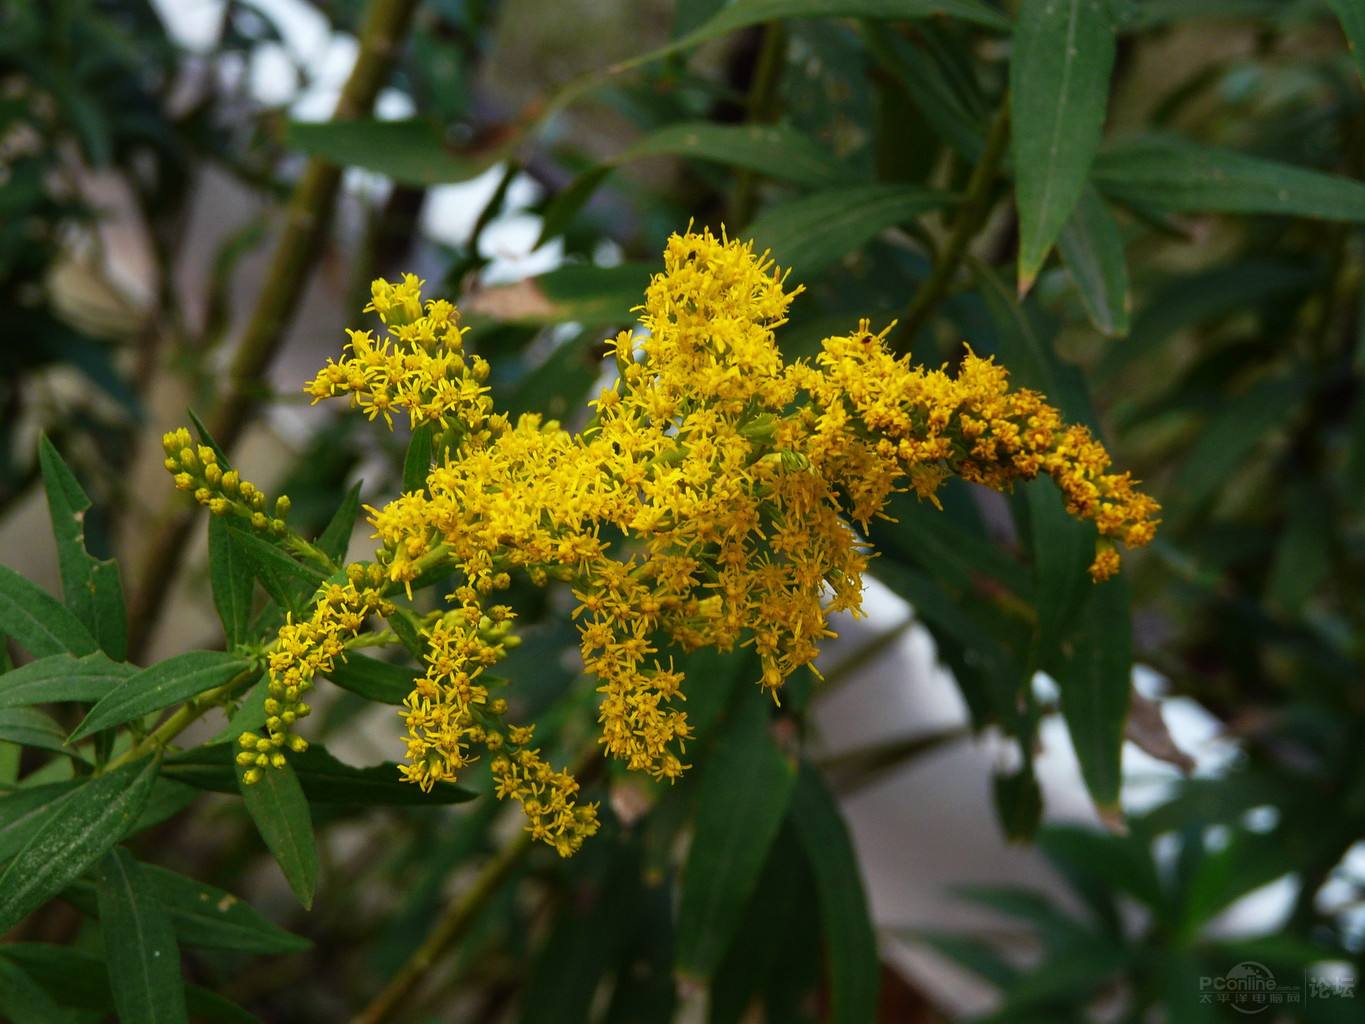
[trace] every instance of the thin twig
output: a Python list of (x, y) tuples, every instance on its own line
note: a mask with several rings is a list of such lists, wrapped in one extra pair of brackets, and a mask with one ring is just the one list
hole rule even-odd
[(446, 950), (466, 934), (478, 916), (533, 845), (530, 832), (523, 830), (517, 838), (501, 850), (484, 867), (470, 889), (451, 905), (383, 991), (354, 1018), (351, 1024), (377, 1024), (388, 1019), (408, 997), (430, 968)]
[(929, 320), (947, 292), (971, 243), (983, 225), (993, 204), (994, 184), (1007, 149), (1009, 138), (1009, 99), (1007, 95), (1002, 100), (989, 130), (983, 153), (971, 175), (951, 233), (929, 276), (914, 295), (891, 339), (894, 348), (902, 352), (908, 350), (916, 334)]

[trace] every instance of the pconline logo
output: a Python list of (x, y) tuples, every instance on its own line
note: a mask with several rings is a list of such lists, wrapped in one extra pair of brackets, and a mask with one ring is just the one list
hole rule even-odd
[(1301, 988), (1278, 985), (1274, 975), (1265, 965), (1252, 961), (1244, 961), (1234, 966), (1224, 976), (1204, 976), (1200, 978), (1200, 1004), (1224, 1005), (1245, 1014), (1257, 1014), (1276, 1007), (1300, 1004), (1303, 998)]

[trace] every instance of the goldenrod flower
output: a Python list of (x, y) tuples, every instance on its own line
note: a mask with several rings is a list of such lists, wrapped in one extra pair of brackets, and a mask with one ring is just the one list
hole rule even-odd
[[(533, 834), (567, 856), (597, 829), (595, 806), (576, 803), (577, 783), (530, 748), (533, 727), (506, 724), (507, 701), (491, 695), (485, 672), (513, 641), (510, 610), (488, 603), (519, 572), (538, 585), (561, 580), (571, 586), (583, 667), (598, 680), (600, 741), (608, 754), (660, 780), (681, 776), (691, 728), (683, 707), (686, 681), (662, 649), (753, 645), (761, 661), (759, 684), (774, 695), (794, 670), (813, 664), (835, 611), (858, 612), (870, 552), (861, 532), (895, 492), (911, 490), (928, 501), (950, 475), (1000, 490), (1045, 473), (1057, 483), (1072, 515), (1095, 523), (1099, 535), (1092, 575), (1100, 581), (1119, 570), (1115, 542), (1138, 547), (1152, 539), (1159, 507), (1125, 474), (1110, 473), (1108, 454), (1083, 426), (1068, 425), (1037, 392), (1009, 389), (1006, 370), (968, 350), (956, 375), (896, 357), (865, 321), (850, 335), (827, 338), (815, 360), (785, 364), (774, 338), (798, 289), (750, 245), (691, 231), (671, 237), (640, 311), (641, 332), (623, 331), (610, 346), (619, 375), (592, 401), (593, 419), (579, 434), (530, 414), (513, 423), (495, 413), (484, 386), (488, 364), (465, 353), (455, 308), (439, 300), (422, 301), (418, 279), (375, 283), (370, 307), (386, 325), (386, 341), (352, 330), (345, 357), (307, 386), (314, 399), (347, 393), (372, 419), (405, 411), (412, 425), (442, 424), (442, 454), (421, 488), (368, 513), (380, 544), (373, 576), (407, 588), (435, 559), (458, 575), (454, 606), (428, 632), (427, 668), (402, 710), (408, 733), (405, 777), (426, 789), (454, 778), (486, 749), (499, 794), (521, 803)], [(271, 764), (279, 747), (297, 743), (283, 709), (341, 651), (340, 638), (384, 603), (379, 590), (328, 589), (309, 622), (286, 625), (271, 661), (274, 727), (266, 739), (244, 738), (253, 770)], [(201, 476), (182, 451), (175, 470), (199, 487)]]

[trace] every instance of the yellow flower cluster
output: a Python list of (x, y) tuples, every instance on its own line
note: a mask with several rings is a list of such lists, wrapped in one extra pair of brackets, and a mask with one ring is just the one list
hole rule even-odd
[(612, 345), (617, 374), (592, 403), (593, 418), (580, 433), (530, 414), (513, 423), (494, 413), (484, 385), (488, 366), (465, 355), (456, 311), (447, 302), (422, 300), (418, 279), (375, 283), (371, 306), (388, 329), (389, 341), (353, 331), (343, 361), (330, 364), (307, 388), (315, 399), (346, 394), (372, 418), (405, 410), (414, 426), (440, 422), (445, 434), (424, 488), (368, 512), (381, 545), (367, 590), (326, 595), (312, 621), (286, 626), (271, 671), (280, 729), (247, 744), (253, 766), (272, 763), (274, 749), (296, 743), (283, 710), (381, 599), (377, 587), (410, 584), (436, 561), (458, 574), (454, 605), (428, 632), (427, 669), (402, 709), (408, 735), (404, 777), (426, 789), (454, 778), (485, 750), (501, 796), (521, 802), (532, 833), (567, 856), (597, 829), (596, 806), (576, 802), (577, 782), (531, 749), (532, 728), (506, 724), (506, 701), (491, 696), (486, 671), (513, 641), (510, 610), (489, 602), (519, 572), (538, 585), (561, 580), (571, 588), (584, 668), (598, 680), (600, 741), (608, 754), (661, 780), (680, 776), (690, 732), (681, 675), (662, 649), (753, 645), (761, 661), (760, 684), (774, 695), (791, 672), (814, 661), (834, 610), (858, 611), (869, 551), (861, 532), (895, 492), (910, 490), (929, 500), (950, 475), (1001, 490), (1044, 473), (1058, 483), (1071, 515), (1094, 522), (1100, 534), (1092, 574), (1098, 581), (1118, 571), (1117, 542), (1136, 547), (1151, 540), (1159, 508), (1126, 474), (1109, 473), (1109, 456), (1084, 427), (1067, 425), (1039, 393), (1009, 389), (1004, 369), (968, 350), (957, 374), (910, 365), (864, 322), (849, 336), (828, 338), (814, 361), (785, 364), (774, 339), (795, 294), (777, 267), (746, 245), (704, 232), (672, 236), (640, 310), (640, 331), (621, 332)]
[(188, 429), (182, 427), (163, 436), (164, 466), (172, 474), (177, 489), (192, 493), (196, 501), (218, 516), (234, 515), (260, 531), (282, 537), (287, 531), (285, 519), (290, 508), (290, 499), (283, 494), (275, 501), (273, 517), (266, 514), (267, 496), (249, 481), (241, 480), (236, 470), (223, 471), (213, 448), (206, 445), (195, 445)]
[(350, 338), (341, 362), (331, 361), (305, 389), (314, 402), (347, 393), (372, 421), (381, 415), (391, 429), (393, 412), (406, 413), (413, 429), (431, 422), (476, 434), (484, 430), (492, 408), (485, 382), (490, 369), (485, 359), (465, 357), (458, 313), (452, 304), (441, 299), (422, 303), (420, 291), (423, 282), (409, 273), (399, 285), (376, 280), (366, 312), (377, 312), (389, 337), (377, 341), (370, 331), (347, 331)]
[(1064, 424), (1060, 413), (1034, 390), (1010, 391), (1005, 369), (968, 351), (956, 376), (909, 365), (908, 357), (894, 358), (864, 320), (854, 335), (827, 339), (814, 367), (798, 363), (790, 372), (812, 399), (797, 415), (793, 427), (818, 473), (827, 479), (844, 481), (852, 518), (865, 525), (905, 477), (920, 496), (933, 500), (935, 489), (949, 474), (1005, 492), (1018, 480), (1048, 474), (1062, 491), (1070, 515), (1094, 522), (1101, 538), (1090, 571), (1097, 582), (1116, 574), (1120, 562), (1113, 540), (1138, 548), (1154, 537), (1159, 505), (1135, 488), (1130, 474), (1109, 474), (1110, 457), (1085, 426)]
[(344, 657), (346, 641), (359, 633), (369, 613), (391, 614), (394, 609), (377, 588), (383, 578), (360, 564), (349, 566), (347, 583), (327, 583), (320, 590), (309, 620), (285, 622), (268, 657), (269, 681), (266, 708), (265, 737), (247, 731), (240, 735), (237, 763), (246, 769), (244, 779), (249, 785), (259, 781), (263, 768), (284, 766), (284, 748), (299, 752), (307, 749), (307, 741), (293, 730), (294, 725), (312, 711), (303, 698), (311, 689), (316, 675), (331, 672), (337, 658)]

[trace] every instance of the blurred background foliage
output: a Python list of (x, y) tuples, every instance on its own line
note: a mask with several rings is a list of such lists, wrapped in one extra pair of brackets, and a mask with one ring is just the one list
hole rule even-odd
[[(1364, 16), (1354, 0), (703, 0), (617, 4), (572, 0), (296, 0), (154, 5), (136, 0), (8, 0), (0, 8), (0, 500), (8, 563), (22, 562), (23, 511), (40, 497), (36, 438), (46, 431), (93, 499), (89, 546), (120, 557), (132, 600), (134, 656), (213, 644), (214, 623), (167, 600), (207, 588), (153, 440), (191, 405), (294, 498), (296, 527), (320, 531), (357, 478), (367, 502), (398, 491), (406, 439), (302, 407), (298, 384), (339, 345), (374, 276), (413, 268), (462, 307), (502, 408), (578, 418), (600, 375), (601, 339), (629, 322), (668, 233), (692, 221), (756, 239), (807, 288), (778, 339), (791, 359), (868, 317), (920, 361), (953, 363), (964, 339), (1098, 431), (1166, 508), (1159, 539), (1102, 588), (1083, 580), (1092, 544), (1042, 483), (1005, 498), (948, 487), (942, 513), (905, 497), (875, 530), (875, 578), (912, 607), (967, 707), (966, 729), (899, 738), (824, 757), (812, 716), (820, 684), (796, 678), (778, 710), (763, 702), (744, 656), (689, 656), (695, 771), (668, 790), (596, 772), (606, 827), (575, 860), (510, 859), (395, 1020), (950, 1020), (933, 986), (878, 966), (878, 946), (907, 941), (973, 974), (995, 1020), (1218, 1020), (1238, 1015), (1199, 998), (1200, 980), (1252, 959), (1286, 979), (1357, 978), (1365, 948), (1365, 351)], [(266, 1020), (344, 1020), (385, 985), (511, 833), (495, 802), (450, 808), (314, 804), (325, 864), (313, 913), (289, 910), (238, 807), (204, 798), (131, 844), (158, 863), (246, 896), (313, 946), (252, 962), (239, 952), (186, 950), (186, 976)], [(837, 800), (966, 733), (1004, 738), (992, 787), (1001, 832), (1040, 847), (1074, 891), (1055, 896), (984, 884), (961, 895), (1026, 929), (876, 929)], [(527, 592), (526, 643), (504, 666), (520, 706), (565, 757), (583, 746), (594, 693), (567, 656), (573, 635), (555, 598)], [(76, 899), (23, 925), (0, 956), (81, 1019), (102, 1019), (92, 922)], [(1137, 810), (1124, 799), (1124, 744), (1188, 771), (1161, 713), (1171, 697), (1205, 708), (1234, 753)], [(1035, 768), (1046, 723), (1063, 720), (1096, 812), (1089, 826), (1050, 824)], [(335, 750), (383, 751), (397, 729), (351, 686), (323, 709), (313, 732)], [(66, 760), (0, 743), (1, 781), (16, 791), (61, 779)], [(342, 82), (376, 30), (394, 41), (361, 106), (331, 116)], [(1219, 932), (1228, 907), (1276, 882), (1290, 895), (1248, 935)], [(1360, 1004), (1337, 993), (1273, 1011), (1301, 1020), (1359, 1020)], [(826, 672), (837, 688), (889, 640), (876, 637)], [(301, 19), (324, 44), (302, 53), (288, 27)], [(0, 802), (0, 845), (23, 817)]]

